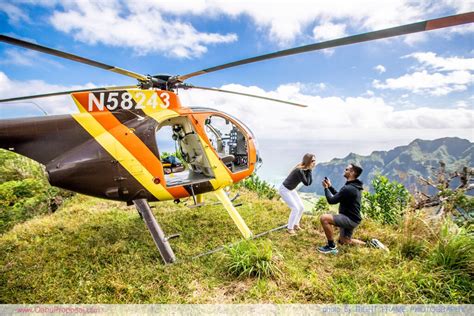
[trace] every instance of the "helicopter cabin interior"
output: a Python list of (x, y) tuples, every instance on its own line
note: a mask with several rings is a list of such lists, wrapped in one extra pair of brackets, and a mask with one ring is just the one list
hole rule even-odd
[[(215, 177), (210, 163), (198, 135), (186, 115), (165, 120), (159, 125), (156, 132), (156, 140), (160, 153), (160, 159), (162, 163), (165, 176), (166, 185), (169, 187), (207, 181)], [(233, 173), (239, 172), (248, 169), (248, 148), (247, 139), (243, 131), (228, 119), (217, 115), (212, 115), (207, 118), (205, 122), (205, 129), (208, 139), (221, 160), (229, 170)]]
[(232, 173), (236, 173), (248, 169), (248, 141), (245, 135), (241, 129), (227, 118), (216, 115), (210, 115), (205, 122), (205, 131), (213, 147), (222, 161)]

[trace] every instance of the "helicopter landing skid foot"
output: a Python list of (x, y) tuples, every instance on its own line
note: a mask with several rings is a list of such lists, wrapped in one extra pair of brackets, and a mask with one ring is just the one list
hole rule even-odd
[(132, 201), (133, 202), (146, 224), (158, 249), (163, 260), (166, 264), (173, 263), (176, 259), (173, 251), (168, 241), (169, 238), (166, 238), (163, 231), (157, 222), (154, 216), (146, 199), (137, 199)]

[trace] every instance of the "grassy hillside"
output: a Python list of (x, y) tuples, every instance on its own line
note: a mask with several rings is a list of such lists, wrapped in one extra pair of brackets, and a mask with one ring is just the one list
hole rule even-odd
[[(67, 200), (54, 214), (41, 214), (23, 223), (19, 223), (0, 236), (0, 303), (428, 303), (474, 303), (472, 284), (473, 271), (472, 248), (468, 246), (467, 259), (461, 262), (454, 258), (454, 264), (444, 259), (456, 257), (456, 246), (451, 245), (455, 231), (440, 236), (441, 224), (428, 224), (421, 215), (409, 215), (400, 226), (382, 226), (366, 219), (355, 235), (360, 238), (377, 237), (390, 247), (391, 253), (386, 253), (376, 249), (341, 247), (338, 256), (316, 253), (315, 247), (325, 242), (317, 217), (304, 216), (303, 223), (306, 230), (293, 238), (283, 230), (261, 237), (271, 243), (276, 264), (282, 272), (274, 276), (258, 278), (233, 276), (227, 267), (230, 259), (221, 252), (192, 260), (193, 256), (210, 249), (240, 240), (240, 234), (222, 206), (213, 205), (192, 209), (169, 202), (157, 203), (154, 212), (166, 234), (181, 233), (181, 237), (170, 242), (179, 260), (176, 264), (164, 266), (146, 227), (133, 206), (126, 208), (123, 204), (77, 195)], [(244, 204), (237, 209), (255, 234), (285, 224), (289, 211), (281, 201), (261, 199), (254, 193), (241, 189), (242, 196), (237, 200)], [(461, 245), (472, 244), (472, 235), (462, 235)]]

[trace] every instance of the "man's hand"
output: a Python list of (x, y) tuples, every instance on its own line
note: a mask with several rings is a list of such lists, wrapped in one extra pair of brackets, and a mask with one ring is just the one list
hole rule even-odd
[(331, 183), (329, 179), (325, 178), (322, 182), (322, 186), (325, 188), (327, 188), (331, 187)]
[(323, 180), (322, 183), (323, 188), (325, 188), (325, 189), (329, 187), (328, 182), (327, 184), (327, 180)]

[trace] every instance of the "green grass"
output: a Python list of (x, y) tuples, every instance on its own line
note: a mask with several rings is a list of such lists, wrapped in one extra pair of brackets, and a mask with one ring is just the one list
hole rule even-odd
[(282, 258), (279, 254), (275, 254), (271, 241), (267, 240), (257, 240), (259, 241), (246, 240), (235, 245), (226, 247), (224, 257), (224, 267), (230, 274), (239, 277), (255, 277), (259, 278), (266, 277), (277, 277), (282, 273), (277, 264)]
[[(171, 202), (156, 203), (153, 211), (167, 235), (181, 233), (181, 237), (170, 241), (179, 261), (172, 265), (164, 266), (150, 235), (135, 209), (123, 204), (77, 195), (66, 201), (54, 214), (42, 215), (16, 225), (0, 236), (0, 303), (233, 303), (473, 303), (472, 277), (470, 273), (454, 273), (443, 264), (433, 267), (434, 257), (440, 250), (439, 242), (445, 240), (438, 226), (431, 224), (424, 225), (422, 216), (411, 216), (399, 227), (386, 227), (366, 219), (354, 235), (358, 238), (378, 238), (390, 247), (390, 253), (368, 248), (341, 247), (338, 256), (326, 256), (315, 251), (315, 247), (325, 242), (318, 218), (304, 215), (302, 222), (305, 230), (292, 238), (284, 230), (271, 233), (254, 242), (238, 244), (235, 252), (245, 257), (251, 247), (260, 256), (258, 262), (273, 262), (280, 272), (249, 276), (229, 273), (228, 263), (233, 262), (224, 251), (196, 259), (191, 257), (211, 249), (240, 241), (241, 235), (222, 205), (212, 205), (191, 209), (182, 204), (175, 205)], [(254, 193), (241, 190), (242, 196), (237, 200), (244, 204), (238, 210), (254, 234), (285, 224), (290, 210), (281, 201), (261, 199)], [(469, 265), (455, 265), (458, 272), (473, 266)], [(419, 240), (422, 245), (421, 250), (409, 244)], [(256, 266), (252, 263), (245, 267)]]
[(470, 233), (464, 228), (460, 228), (448, 221), (441, 227), (440, 236), (429, 258), (433, 266), (442, 268), (450, 271), (454, 273), (468, 274), (472, 277), (474, 277), (474, 234)]

